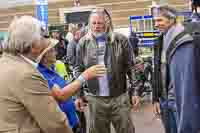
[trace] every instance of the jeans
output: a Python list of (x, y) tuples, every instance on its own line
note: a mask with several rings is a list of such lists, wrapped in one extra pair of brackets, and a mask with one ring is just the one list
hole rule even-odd
[[(161, 102), (161, 118), (164, 126), (165, 132), (166, 133), (177, 133), (177, 124), (176, 111), (173, 109), (167, 104), (162, 104)], [(167, 105), (169, 106), (166, 106)]]

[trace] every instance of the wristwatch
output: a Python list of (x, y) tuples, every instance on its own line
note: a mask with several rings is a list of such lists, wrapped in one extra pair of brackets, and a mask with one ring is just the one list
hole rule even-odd
[(84, 78), (82, 74), (76, 79), (79, 80), (81, 82), (81, 86), (82, 86), (86, 83), (86, 79)]

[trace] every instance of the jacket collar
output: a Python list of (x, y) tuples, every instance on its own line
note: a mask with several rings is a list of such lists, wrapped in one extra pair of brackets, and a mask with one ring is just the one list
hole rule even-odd
[(26, 57), (22, 55), (20, 55), (21, 59), (22, 57), (23, 59), (34, 67), (37, 68), (38, 64), (38, 63), (35, 62)]

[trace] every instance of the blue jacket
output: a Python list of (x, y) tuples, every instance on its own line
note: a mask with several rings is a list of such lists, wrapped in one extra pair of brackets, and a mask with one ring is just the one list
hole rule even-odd
[[(48, 68), (41, 64), (39, 64), (37, 68), (39, 71), (44, 77), (48, 82), (49, 90), (50, 88), (50, 91), (54, 84), (56, 84), (60, 86), (60, 88), (61, 88), (65, 87), (68, 83), (54, 71), (54, 66), (52, 66), (52, 70), (48, 69)], [(72, 98), (70, 98), (64, 102), (59, 102), (59, 106), (61, 109), (66, 115), (68, 117), (69, 123), (72, 128), (76, 126), (79, 122), (76, 112), (74, 101), (73, 102)]]
[[(168, 71), (169, 79), (167, 100), (162, 103), (162, 106), (172, 107), (173, 103), (175, 102), (175, 108), (177, 112), (177, 119), (178, 133), (198, 133), (200, 130), (200, 114), (199, 116), (200, 110), (200, 60), (199, 62), (200, 56), (200, 48), (193, 44), (192, 43), (193, 38), (189, 34), (183, 35), (183, 37), (176, 41), (176, 50), (172, 50), (170, 54), (172, 59), (169, 62), (169, 67)], [(178, 34), (185, 29), (180, 27), (183, 27), (178, 25), (168, 31), (169, 33), (165, 35), (165, 40), (160, 40), (164, 42), (166, 49), (168, 48), (170, 43)], [(159, 80), (154, 80), (154, 101), (158, 101), (158, 98), (162, 97), (164, 93), (158, 88), (162, 88), (162, 85)], [(160, 73), (155, 73), (155, 77), (161, 77)], [(161, 61), (157, 58), (155, 58), (155, 64)], [(160, 71), (158, 67), (155, 66), (155, 70)], [(157, 53), (159, 52), (154, 52)]]
[[(170, 77), (174, 85), (175, 90), (176, 102), (178, 117), (178, 133), (197, 133), (200, 129), (200, 123), (199, 125), (200, 119), (200, 114), (199, 116), (200, 110), (200, 98), (199, 91), (200, 87), (198, 82), (200, 82), (198, 77), (200, 76), (198, 72), (197, 74), (195, 69), (200, 69), (200, 66), (197, 67), (199, 68), (195, 68), (196, 61), (199, 61), (200, 57), (195, 57), (195, 53), (194, 52), (195, 50), (194, 45), (191, 45), (187, 44), (189, 45), (184, 45), (177, 49), (171, 61), (170, 66)], [(194, 60), (197, 59), (199, 60)]]
[(171, 53), (172, 55), (173, 53), (171, 60), (169, 64), (169, 73), (170, 81), (172, 84), (174, 89), (173, 89), (175, 96), (175, 100), (177, 109), (178, 133), (196, 133), (200, 132), (200, 114), (199, 116), (200, 110), (200, 83), (199, 85), (200, 79), (200, 60), (199, 62), (200, 56), (200, 49), (191, 42), (192, 39), (190, 35), (185, 35), (176, 42), (177, 46), (176, 50)]

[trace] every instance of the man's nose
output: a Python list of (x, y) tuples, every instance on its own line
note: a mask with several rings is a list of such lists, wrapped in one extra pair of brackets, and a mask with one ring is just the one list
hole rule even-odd
[(158, 29), (159, 23), (155, 21), (154, 25), (156, 29), (157, 27)]
[(97, 25), (99, 24), (95, 25), (95, 29), (99, 29), (99, 25)]

